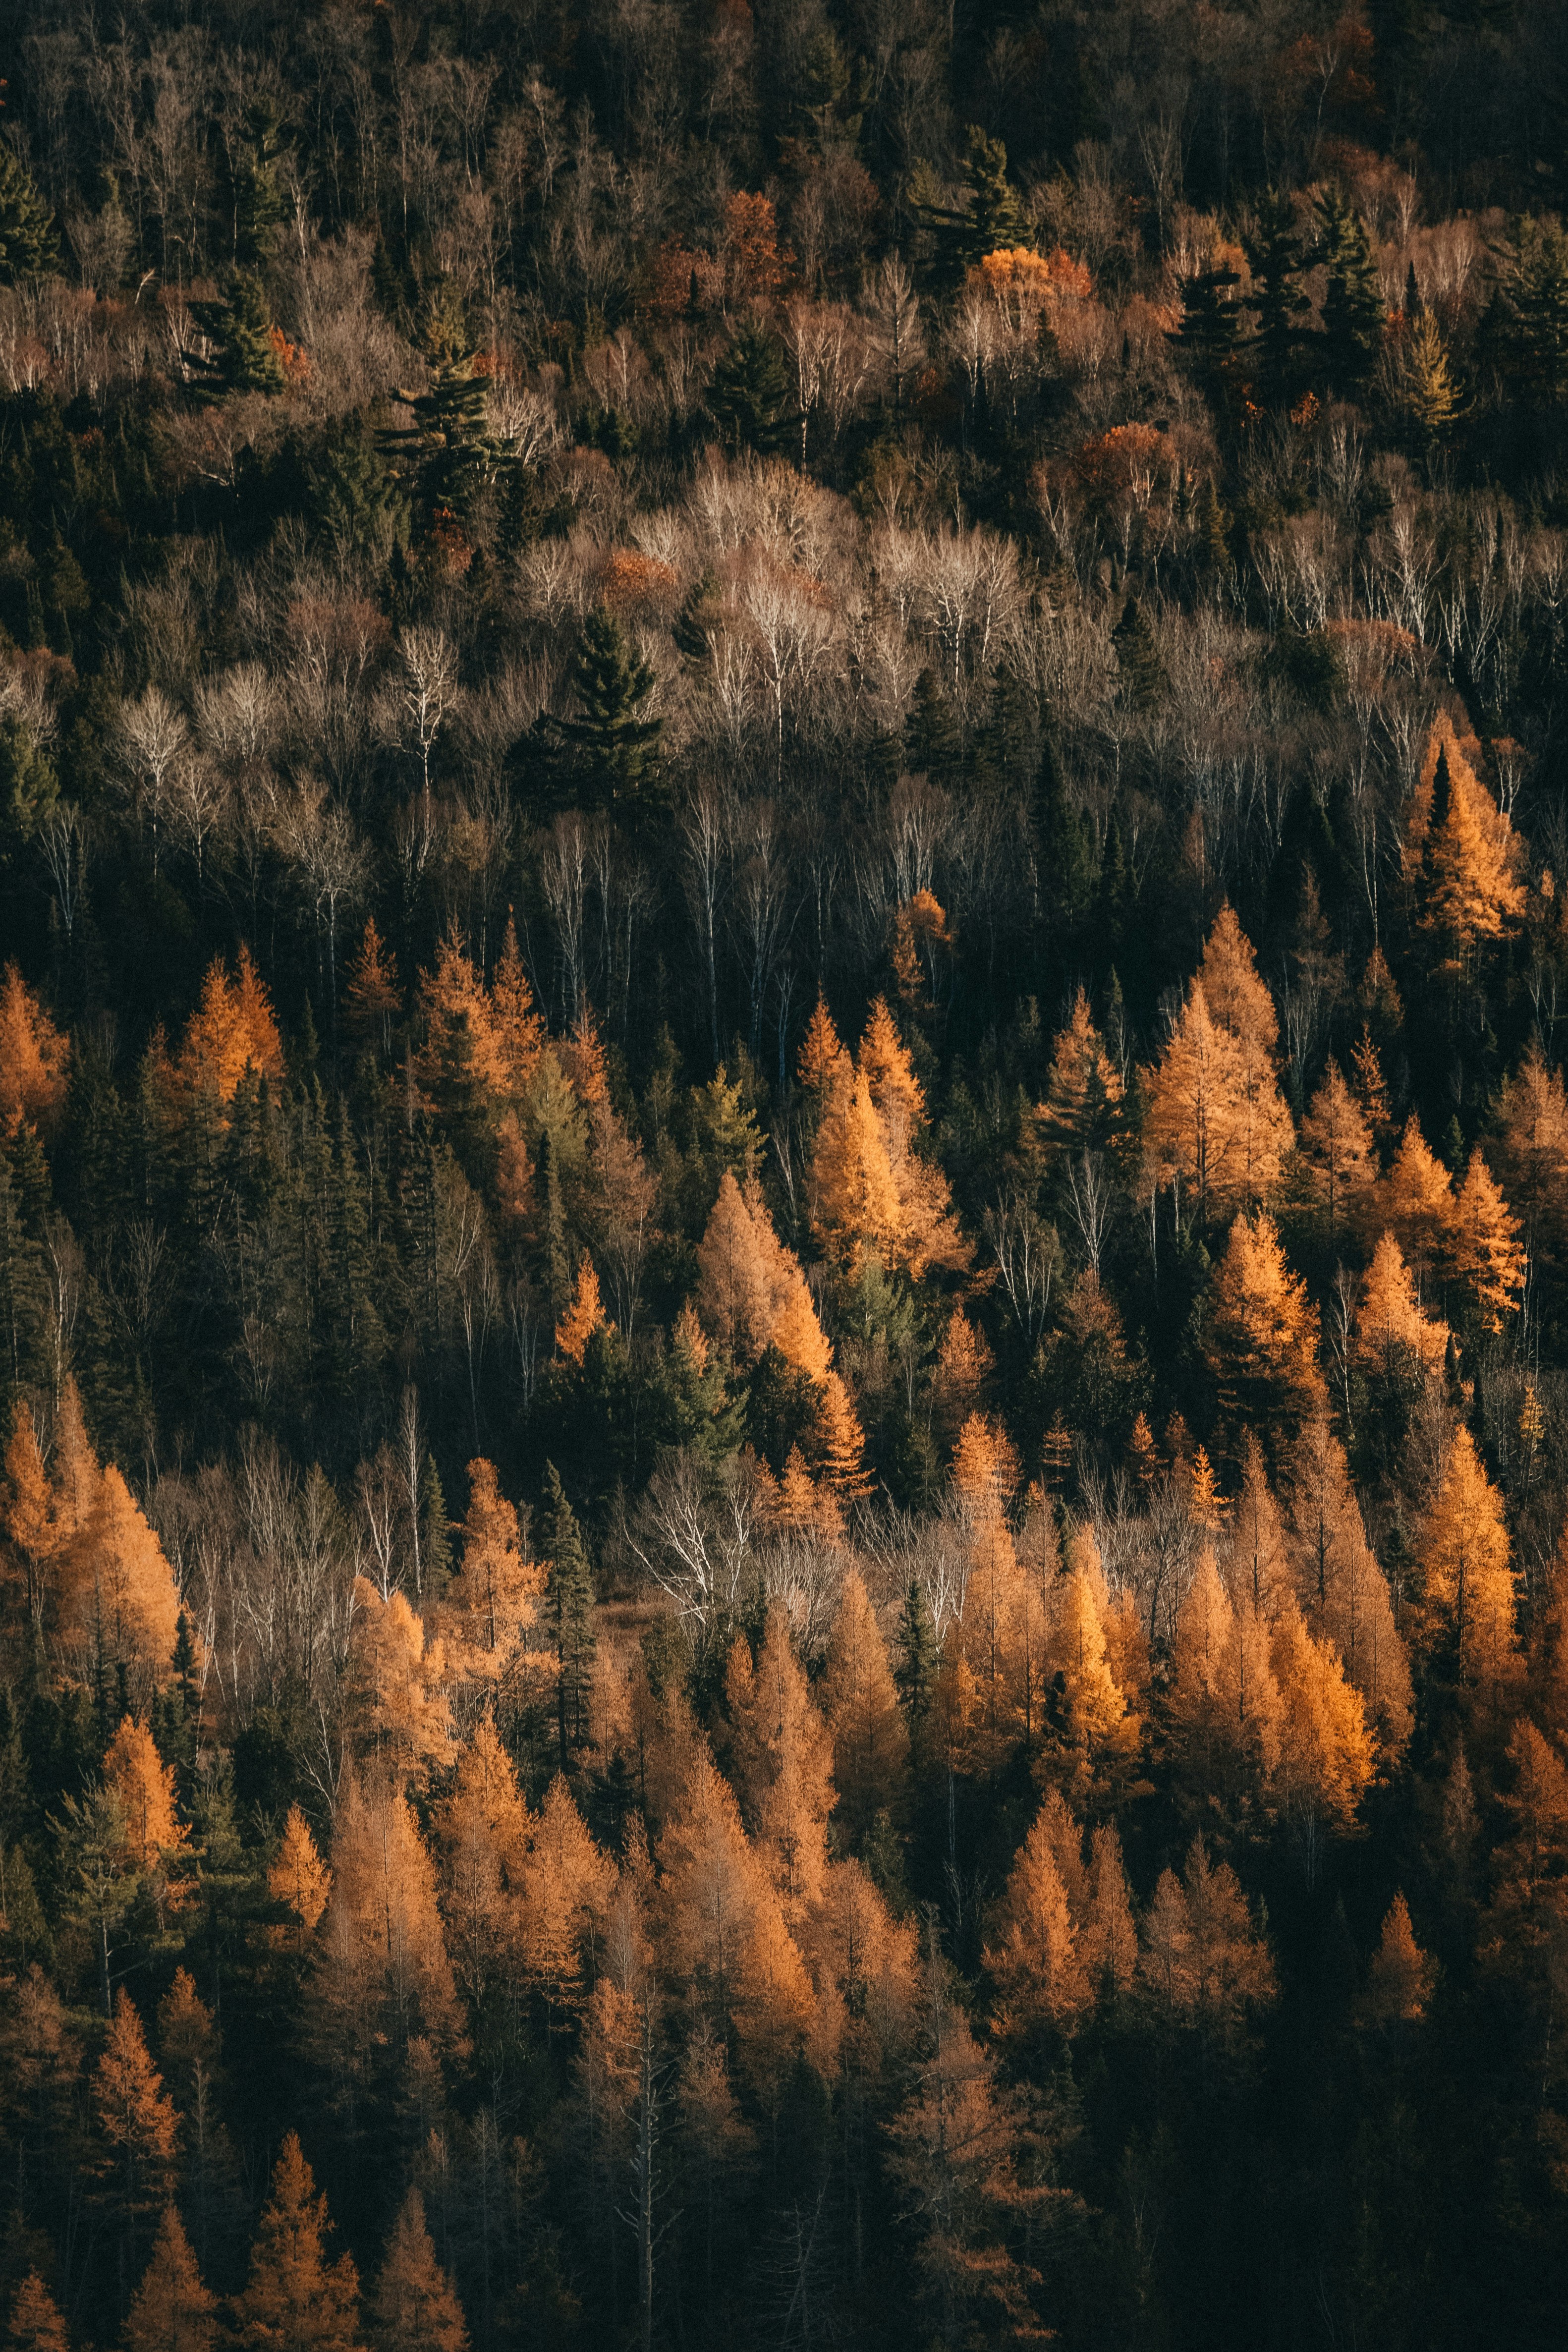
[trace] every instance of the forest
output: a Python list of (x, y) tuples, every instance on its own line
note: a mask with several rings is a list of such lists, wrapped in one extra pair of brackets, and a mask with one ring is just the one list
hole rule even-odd
[(1568, 2279), (1568, 5), (1548, 0), (188, 0), (0, 6), (0, 2326), (11, 2352), (958, 2352), (1056, 2342), (1066, 2352), (1507, 2352), (1560, 2342)]

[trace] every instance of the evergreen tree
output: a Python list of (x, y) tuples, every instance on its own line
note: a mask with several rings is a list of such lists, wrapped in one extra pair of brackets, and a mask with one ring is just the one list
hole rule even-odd
[(1257, 226), (1248, 251), (1255, 290), (1250, 301), (1256, 313), (1256, 362), (1258, 390), (1263, 402), (1273, 408), (1290, 404), (1301, 378), (1309, 343), (1302, 324), (1311, 307), (1300, 283), (1303, 258), (1293, 210), (1287, 198), (1269, 189), (1260, 201)]
[(217, 348), (214, 356), (203, 359), (187, 351), (184, 358), (200, 393), (212, 399), (240, 394), (277, 394), (284, 390), (285, 379), (267, 295), (259, 277), (250, 270), (238, 268), (231, 274), (226, 294), (216, 299), (193, 300), (188, 307), (206, 339)]
[(60, 255), (53, 216), (42, 200), (27, 169), (10, 146), (0, 142), (0, 285), (26, 286), (60, 268)]
[(924, 1751), (925, 1729), (935, 1691), (941, 1654), (924, 1591), (918, 1578), (910, 1578), (899, 1620), (893, 1678), (908, 1727), (911, 1752), (920, 1757)]
[(1319, 257), (1327, 267), (1327, 291), (1323, 308), (1324, 348), (1323, 363), (1329, 387), (1342, 397), (1352, 398), (1364, 389), (1375, 364), (1384, 329), (1384, 305), (1377, 265), (1362, 219), (1341, 190), (1331, 186), (1318, 200)]
[(58, 801), (58, 781), (54, 764), (25, 720), (13, 711), (0, 718), (0, 866), (8, 862), (34, 839), (39, 826)]
[(1060, 958), (1077, 935), (1092, 905), (1098, 877), (1093, 832), (1087, 816), (1071, 806), (1055, 747), (1048, 734), (1043, 742), (1033, 795), (1031, 817), (1039, 908), (1054, 950)]
[(1233, 296), (1241, 279), (1234, 269), (1212, 268), (1187, 279), (1182, 288), (1183, 322), (1171, 337), (1177, 354), (1204, 394), (1216, 421), (1234, 424), (1245, 390), (1246, 313)]
[(1026, 241), (1021, 202), (1007, 175), (1007, 152), (1004, 142), (972, 124), (968, 130), (960, 203), (952, 206), (916, 197), (911, 206), (918, 225), (931, 236), (934, 252), (934, 274), (940, 281), (953, 284), (991, 253), (1017, 247)]
[(1137, 597), (1129, 595), (1111, 636), (1129, 701), (1138, 709), (1150, 707), (1164, 692), (1167, 681), (1153, 630)]
[(706, 403), (727, 444), (734, 448), (750, 447), (763, 454), (778, 454), (792, 445), (799, 425), (799, 416), (792, 403), (784, 358), (774, 339), (760, 322), (753, 320), (743, 324), (715, 368)]
[(653, 668), (628, 647), (618, 624), (607, 608), (600, 605), (588, 616), (568, 676), (580, 709), (580, 716), (557, 722), (561, 735), (579, 753), (591, 802), (617, 809), (624, 815), (641, 814), (651, 806), (657, 781), (656, 751), (662, 723), (658, 718), (638, 716), (656, 683)]
[(546, 1585), (546, 1607), (557, 1655), (557, 1715), (561, 1769), (569, 1770), (573, 1752), (587, 1738), (592, 1677), (596, 1642), (594, 1627), (594, 1589), (592, 1570), (576, 1519), (552, 1461), (544, 1465), (550, 1563)]
[(247, 107), (244, 118), (245, 141), (234, 175), (234, 220), (235, 260), (242, 268), (256, 269), (268, 259), (274, 233), (285, 212), (279, 169), (285, 149), (279, 115), (270, 100), (258, 97)]

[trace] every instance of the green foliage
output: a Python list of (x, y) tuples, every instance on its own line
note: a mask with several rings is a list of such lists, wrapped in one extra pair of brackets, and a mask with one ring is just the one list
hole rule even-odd
[(594, 1584), (591, 1566), (577, 1521), (552, 1462), (545, 1464), (546, 1520), (545, 1539), (550, 1556), (545, 1603), (557, 1657), (556, 1702), (561, 1769), (569, 1770), (573, 1756), (588, 1736), (593, 1665), (597, 1645), (594, 1622)]
[(933, 255), (933, 273), (942, 283), (953, 284), (989, 254), (1027, 244), (1022, 205), (1007, 173), (1007, 152), (1004, 142), (972, 124), (966, 132), (966, 149), (959, 203), (950, 206), (916, 194), (910, 205), (917, 222), (930, 238)]
[(29, 843), (59, 798), (58, 781), (53, 763), (25, 721), (12, 711), (0, 718), (0, 858), (10, 858)]
[(1376, 261), (1362, 219), (1340, 188), (1329, 187), (1319, 199), (1317, 209), (1319, 234), (1318, 256), (1327, 269), (1327, 289), (1323, 309), (1324, 348), (1323, 367), (1329, 387), (1342, 397), (1352, 398), (1364, 389), (1376, 362), (1385, 327), (1385, 309)]
[(42, 200), (27, 169), (10, 146), (0, 142), (0, 284), (26, 287), (60, 268), (60, 254), (53, 216)]
[(718, 362), (708, 390), (707, 405), (727, 446), (733, 449), (751, 448), (763, 454), (776, 454), (793, 446), (800, 419), (793, 404), (783, 355), (775, 340), (756, 320), (745, 321)]
[(225, 296), (214, 300), (192, 300), (190, 311), (206, 340), (216, 348), (209, 357), (185, 352), (186, 365), (200, 391), (211, 398), (245, 394), (277, 394), (286, 386), (282, 362), (273, 339), (273, 321), (266, 290), (259, 277), (248, 268), (233, 270)]
[(658, 718), (640, 715), (656, 682), (652, 668), (630, 648), (614, 614), (601, 605), (587, 617), (567, 678), (578, 704), (578, 716), (557, 722), (561, 736), (574, 751), (587, 803), (613, 806), (628, 817), (647, 812), (658, 789), (656, 752), (662, 723)]

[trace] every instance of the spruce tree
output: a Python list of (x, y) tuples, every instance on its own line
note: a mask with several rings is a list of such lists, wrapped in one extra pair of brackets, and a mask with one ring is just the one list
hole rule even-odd
[(279, 183), (279, 165), (284, 152), (280, 118), (268, 99), (253, 100), (244, 114), (246, 145), (238, 160), (234, 177), (235, 260), (241, 268), (256, 268), (267, 258), (277, 226), (284, 216), (285, 206)]
[(908, 1727), (911, 1750), (919, 1755), (922, 1745), (924, 1726), (933, 1699), (939, 1663), (939, 1645), (926, 1597), (918, 1578), (910, 1578), (899, 1618), (897, 1635), (897, 1659), (892, 1675)]
[(1095, 846), (1091, 828), (1084, 816), (1073, 807), (1066, 790), (1055, 748), (1048, 736), (1042, 745), (1031, 814), (1040, 914), (1053, 940), (1058, 947), (1078, 929), (1089, 910), (1096, 882)]
[(1240, 281), (1237, 271), (1213, 267), (1186, 280), (1182, 289), (1183, 321), (1170, 338), (1188, 372), (1204, 394), (1216, 421), (1234, 422), (1243, 397), (1243, 352), (1247, 315), (1233, 295)]
[(546, 1604), (558, 1657), (557, 1713), (561, 1769), (568, 1770), (573, 1750), (581, 1745), (587, 1734), (592, 1672), (597, 1644), (593, 1618), (594, 1594), (592, 1570), (577, 1521), (552, 1462), (545, 1462), (550, 1562), (546, 1586)]
[(232, 273), (226, 293), (217, 299), (191, 301), (190, 310), (205, 335), (216, 348), (215, 356), (204, 360), (187, 352), (184, 357), (199, 392), (212, 400), (237, 394), (281, 394), (285, 383), (282, 363), (273, 340), (273, 323), (264, 287), (256, 273), (240, 268)]
[(1361, 217), (1338, 188), (1330, 188), (1318, 199), (1319, 257), (1327, 266), (1327, 292), (1323, 309), (1324, 363), (1329, 387), (1342, 397), (1353, 398), (1369, 382), (1381, 343), (1384, 321), (1384, 306), (1377, 265)]
[(629, 813), (649, 804), (656, 772), (655, 753), (662, 721), (638, 715), (656, 682), (652, 667), (630, 649), (613, 614), (600, 605), (587, 617), (568, 678), (580, 708), (580, 717), (557, 722), (561, 735), (578, 751), (591, 802)]
[(1165, 688), (1166, 677), (1152, 628), (1137, 597), (1129, 595), (1120, 621), (1111, 635), (1129, 701), (1137, 709), (1145, 709), (1157, 700)]
[(716, 367), (709, 388), (707, 404), (727, 446), (738, 452), (747, 446), (763, 454), (777, 454), (793, 444), (800, 418), (791, 400), (783, 356), (773, 337), (758, 322), (751, 320), (743, 325)]
[(1293, 398), (1302, 375), (1307, 342), (1302, 325), (1310, 307), (1300, 282), (1303, 258), (1289, 200), (1269, 189), (1260, 202), (1257, 227), (1247, 248), (1254, 286), (1251, 306), (1256, 313), (1256, 369), (1258, 392), (1264, 404), (1271, 407), (1287, 406)]
[(1027, 240), (1021, 202), (1007, 175), (1007, 152), (1003, 141), (989, 137), (978, 126), (968, 128), (962, 194), (957, 205), (944, 205), (916, 197), (911, 206), (918, 223), (932, 238), (935, 277), (952, 285), (991, 253), (1017, 247)]
[(0, 285), (29, 285), (60, 268), (59, 248), (52, 215), (43, 202), (26, 166), (10, 147), (0, 142)]

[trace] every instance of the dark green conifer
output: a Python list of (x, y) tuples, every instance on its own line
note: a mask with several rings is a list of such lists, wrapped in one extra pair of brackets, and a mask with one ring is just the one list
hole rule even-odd
[(59, 247), (52, 214), (43, 202), (26, 167), (10, 146), (0, 143), (0, 284), (14, 286), (32, 284), (60, 268)]
[(1323, 309), (1323, 364), (1330, 389), (1343, 398), (1352, 398), (1366, 387), (1383, 340), (1385, 314), (1378, 267), (1362, 219), (1340, 189), (1330, 187), (1318, 200), (1319, 257), (1327, 267), (1327, 290)]
[(264, 287), (255, 272), (239, 268), (231, 273), (226, 293), (216, 299), (191, 300), (189, 308), (203, 333), (216, 349), (212, 356), (204, 359), (187, 352), (184, 356), (199, 392), (212, 400), (238, 394), (279, 394), (285, 387), (282, 362), (273, 339), (274, 324)]
[(578, 1524), (552, 1461), (545, 1464), (549, 1564), (545, 1602), (557, 1654), (557, 1722), (562, 1771), (569, 1769), (572, 1754), (587, 1738), (593, 1664), (596, 1649), (592, 1570)]
[(748, 446), (764, 455), (778, 453), (792, 446), (799, 425), (799, 414), (792, 402), (782, 352), (775, 340), (759, 321), (745, 321), (717, 365), (709, 388), (707, 404), (726, 445), (736, 451)]
[(630, 649), (614, 615), (602, 605), (588, 615), (567, 679), (580, 705), (577, 718), (558, 721), (560, 735), (577, 751), (588, 801), (629, 814), (649, 805), (657, 773), (655, 755), (662, 721), (639, 715), (656, 682), (652, 667)]
[(897, 1656), (892, 1675), (909, 1729), (911, 1748), (919, 1755), (923, 1747), (924, 1732), (935, 1689), (939, 1661), (939, 1645), (926, 1597), (918, 1578), (910, 1577), (897, 1627)]

